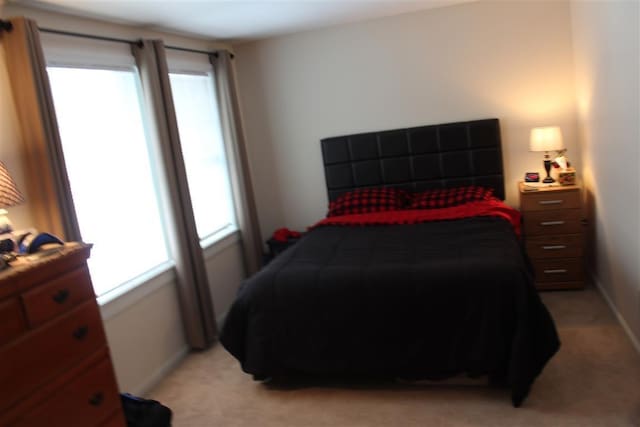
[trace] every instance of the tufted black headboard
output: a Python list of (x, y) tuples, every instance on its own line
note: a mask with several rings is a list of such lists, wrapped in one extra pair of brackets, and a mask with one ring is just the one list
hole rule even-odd
[(321, 140), (324, 167), (329, 200), (333, 200), (342, 193), (360, 188), (375, 187), (396, 187), (416, 191), (427, 189), (475, 184), (493, 188), (497, 197), (504, 200), (504, 183), (500, 131), (498, 118), (481, 120), (433, 125), (326, 138)]

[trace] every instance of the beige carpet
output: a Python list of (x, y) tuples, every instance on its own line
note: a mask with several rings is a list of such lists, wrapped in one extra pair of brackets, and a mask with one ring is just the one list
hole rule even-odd
[(168, 405), (174, 412), (174, 427), (289, 426), (578, 426), (640, 426), (640, 357), (599, 293), (593, 289), (582, 291), (544, 293), (543, 298), (554, 317), (561, 337), (562, 347), (537, 380), (529, 397), (520, 409), (511, 407), (509, 391), (474, 385), (330, 384), (303, 384), (275, 387), (254, 382), (250, 376), (242, 372), (237, 362), (219, 345), (208, 351), (188, 356), (180, 366), (150, 393), (150, 397)]

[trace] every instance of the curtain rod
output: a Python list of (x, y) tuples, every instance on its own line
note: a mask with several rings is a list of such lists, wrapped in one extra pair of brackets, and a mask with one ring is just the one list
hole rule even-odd
[(166, 50), (167, 49), (179, 51), (195, 53), (208, 55), (212, 54), (216, 56), (218, 55), (216, 51), (204, 51), (195, 49), (178, 47), (175, 46), (165, 45)]
[(129, 40), (102, 36), (92, 35), (80, 33), (58, 30), (48, 28), (38, 27), (39, 31), (46, 33), (75, 37), (104, 41), (129, 44), (132, 45), (140, 45), (142, 41), (138, 40)]
[[(217, 59), (218, 55), (218, 51), (204, 51), (195, 49), (178, 47), (175, 46), (165, 45), (166, 50), (167, 49), (181, 51), (194, 53), (210, 55), (214, 55)], [(236, 57), (233, 53), (229, 52), (232, 60)]]
[[(105, 41), (141, 46), (143, 42), (140, 40), (131, 40), (109, 37), (86, 34), (52, 29), (48, 28), (39, 28), (40, 32), (76, 37)], [(168, 49), (189, 52), (208, 55), (212, 54), (217, 57), (217, 51), (206, 51), (167, 45), (165, 48)], [(1, 21), (8, 23), (11, 28), (11, 23), (8, 21)], [(232, 60), (234, 57), (233, 53), (230, 53)]]

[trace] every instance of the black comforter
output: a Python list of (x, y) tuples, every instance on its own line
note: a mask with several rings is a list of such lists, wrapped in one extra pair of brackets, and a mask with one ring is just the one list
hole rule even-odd
[(224, 324), (220, 342), (241, 362), (243, 370), (259, 379), (292, 373), (397, 377), (409, 379), (438, 379), (464, 373), (474, 376), (484, 374), (511, 387), (513, 404), (518, 407), (527, 395), (534, 380), (560, 346), (553, 321), (534, 288), (527, 260), (509, 223), (501, 218), (475, 218), (408, 225), (353, 227), (330, 226), (317, 228), (243, 284)]

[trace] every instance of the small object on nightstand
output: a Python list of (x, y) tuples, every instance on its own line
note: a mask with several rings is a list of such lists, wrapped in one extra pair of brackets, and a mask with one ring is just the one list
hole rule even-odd
[(561, 170), (558, 174), (558, 182), (562, 185), (575, 185), (576, 183), (576, 173), (574, 168), (568, 168), (565, 170)]
[(539, 182), (540, 180), (539, 173), (537, 172), (528, 172), (526, 173), (525, 174), (525, 182)]
[(265, 257), (265, 264), (272, 260), (272, 259), (291, 246), (298, 242), (298, 241), (303, 234), (299, 232), (290, 230), (287, 228), (280, 228), (274, 232), (271, 238), (266, 241), (269, 248), (269, 253)]
[(579, 289), (584, 287), (583, 258), (583, 228), (582, 205), (579, 186), (550, 186), (546, 185), (537, 187), (537, 191), (531, 191), (526, 188), (529, 184), (521, 182), (519, 185), (520, 207), (523, 217), (523, 233), (527, 251), (535, 271), (537, 289), (542, 290), (571, 289)]
[(301, 237), (301, 233), (296, 231), (291, 230), (287, 228), (280, 228), (273, 232), (272, 239), (279, 242), (286, 242), (290, 239), (297, 239)]

